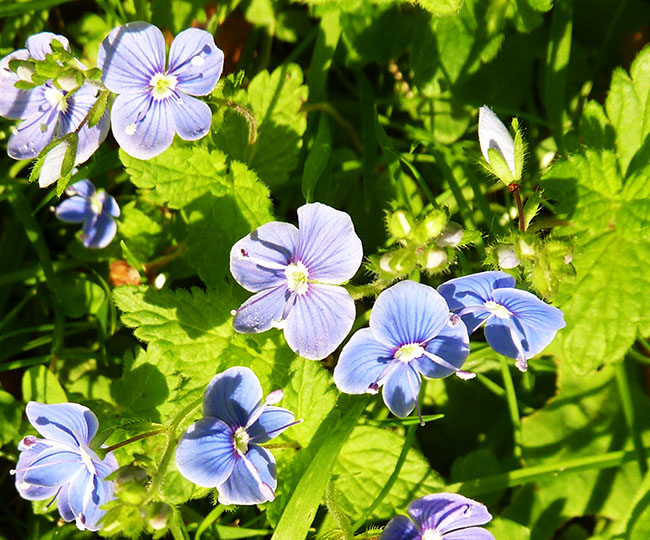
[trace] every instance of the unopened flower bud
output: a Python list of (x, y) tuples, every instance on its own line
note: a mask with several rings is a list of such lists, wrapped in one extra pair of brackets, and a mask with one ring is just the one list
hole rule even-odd
[(516, 268), (520, 263), (513, 245), (505, 244), (501, 245), (497, 248), (497, 253), (498, 265), (503, 269), (509, 269)]
[(390, 235), (397, 239), (404, 239), (412, 232), (412, 224), (411, 219), (404, 210), (398, 210), (390, 215), (388, 222), (388, 227)]
[(122, 486), (129, 483), (144, 483), (147, 477), (146, 472), (141, 468), (131, 465), (129, 465), (121, 468), (118, 472), (114, 480), (115, 488), (118, 489)]
[(16, 72), (17, 77), (21, 80), (32, 84), (32, 76), (35, 72), (35, 68), (34, 68), (33, 64), (21, 63), (17, 69)]
[(442, 231), (437, 241), (438, 246), (445, 247), (456, 247), (462, 240), (464, 231), (460, 225), (454, 222), (448, 222)]
[(394, 272), (401, 274), (407, 274), (415, 269), (416, 261), (415, 254), (410, 250), (401, 250), (394, 253), (390, 262), (390, 266)]
[(163, 529), (167, 527), (168, 521), (169, 516), (171, 511), (171, 507), (167, 504), (162, 502), (157, 502), (152, 505), (149, 511), (148, 518), (148, 522), (151, 527), (155, 530), (159, 530)]
[(534, 247), (529, 244), (522, 238), (521, 237), (518, 241), (518, 245), (520, 254), (524, 256), (532, 256), (536, 253)]
[(448, 260), (447, 254), (445, 250), (437, 248), (431, 248), (423, 251), (420, 256), (421, 266), (425, 269), (430, 271), (441, 270), (446, 267)]
[(69, 72), (57, 78), (56, 81), (61, 89), (67, 92), (71, 92), (75, 90), (80, 87), (79, 80), (78, 82), (77, 78), (74, 73)]
[(423, 241), (426, 241), (438, 237), (444, 229), (448, 221), (448, 217), (445, 211), (439, 210), (433, 210), (427, 214), (427, 215), (421, 222), (419, 226), (421, 233), (424, 237)]

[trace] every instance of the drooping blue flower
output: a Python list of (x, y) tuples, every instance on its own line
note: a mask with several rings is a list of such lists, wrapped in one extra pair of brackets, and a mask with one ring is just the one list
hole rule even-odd
[(370, 318), (370, 327), (357, 331), (343, 348), (337, 365), (334, 371), (334, 381), (341, 392), (353, 394), (374, 393), (383, 385), (383, 399), (388, 408), (399, 417), (407, 417), (416, 406), (421, 383), (421, 375), (430, 378), (442, 378), (456, 372), (463, 376), (470, 375), (459, 371), (469, 354), (469, 344), (467, 330), (459, 317), (451, 314), (445, 301), (434, 288), (411, 281), (403, 281), (383, 291), (376, 300)]
[(562, 311), (549, 305), (529, 292), (514, 288), (516, 279), (506, 273), (497, 271), (488, 271), (449, 280), (438, 287), (438, 291), (446, 300), (451, 310), (463, 319), (470, 334), (480, 326), (485, 325), (485, 336), (488, 343), (497, 353), (516, 359), (516, 365), (522, 372), (527, 370), (527, 360), (541, 352), (554, 338), (558, 330), (565, 326)]
[(493, 518), (484, 505), (473, 500), (457, 494), (449, 493), (431, 494), (415, 500), (408, 506), (408, 512), (410, 519), (406, 516), (398, 515), (391, 520), (382, 532), (379, 540), (494, 540), (494, 536), (487, 530), (476, 525), (482, 525), (489, 522)]
[(102, 79), (107, 88), (118, 95), (111, 109), (112, 132), (120, 147), (130, 155), (139, 159), (149, 159), (161, 153), (170, 146), (176, 132), (183, 140), (197, 140), (206, 135), (210, 128), (212, 116), (209, 105), (193, 97), (207, 95), (213, 90), (221, 74), (223, 65), (223, 52), (216, 46), (212, 35), (204, 30), (193, 28), (186, 29), (177, 35), (170, 48), (168, 66), (166, 67), (165, 41), (162, 32), (156, 27), (145, 22), (133, 22), (113, 29), (101, 44), (98, 55), (98, 66), (103, 72)]
[(43, 500), (56, 497), (59, 513), (65, 521), (75, 520), (78, 529), (99, 530), (98, 522), (105, 512), (99, 508), (113, 499), (113, 482), (104, 479), (119, 467), (117, 462), (110, 452), (102, 461), (90, 447), (91, 440), (97, 432), (98, 420), (88, 408), (75, 403), (45, 404), (30, 401), (26, 408), (27, 419), (45, 439), (27, 435), (19, 444), (20, 456), (15, 470), (11, 471), (16, 476), (15, 485), (22, 498), (29, 500)]
[(55, 210), (56, 217), (64, 222), (77, 223), (83, 223), (82, 240), (86, 248), (105, 248), (115, 236), (117, 228), (114, 218), (120, 217), (120, 210), (114, 198), (103, 190), (96, 191), (94, 186), (89, 180), (84, 179), (66, 188), (66, 194), (71, 196), (58, 205)]
[[(57, 89), (51, 80), (30, 90), (18, 90), (14, 84), (22, 78), (21, 67), (16, 74), (9, 67), (10, 60), (45, 60), (46, 54), (51, 53), (51, 42), (56, 39), (69, 51), (68, 40), (62, 36), (46, 32), (30, 36), (26, 41), (26, 49), (18, 50), (0, 60), (0, 115), (10, 119), (23, 120), (14, 130), (8, 142), (8, 155), (15, 159), (34, 159), (54, 137), (60, 137), (76, 130), (94, 105), (99, 95), (98, 88), (89, 83), (85, 83), (73, 92)], [(106, 137), (109, 126), (109, 116), (105, 113), (94, 127), (90, 129), (86, 123), (80, 130), (75, 163), (80, 164), (89, 159)], [(23, 75), (28, 79), (30, 74)]]
[(183, 476), (202, 487), (217, 487), (220, 503), (245, 505), (258, 504), (273, 500), (277, 484), (275, 459), (271, 453), (259, 444), (270, 440), (295, 423), (293, 413), (283, 408), (272, 406), (282, 398), (282, 390), (274, 391), (262, 402), (262, 389), (258, 379), (250, 369), (245, 367), (233, 367), (215, 376), (208, 385), (203, 400), (203, 418), (189, 427), (182, 437), (175, 454), (176, 465)]
[(287, 223), (271, 222), (263, 225), (236, 243), (230, 252), (230, 270), (237, 282), (250, 292), (256, 293), (236, 311), (233, 324), (236, 331), (246, 333), (260, 333), (273, 327), (283, 329), (286, 340), (293, 351), (306, 358), (316, 360), (323, 359), (335, 350), (350, 331), (355, 318), (354, 301), (344, 287), (338, 286), (353, 277), (360, 265), (363, 255), (361, 242), (355, 232), (349, 215), (320, 203), (305, 204), (298, 209), (299, 228)]

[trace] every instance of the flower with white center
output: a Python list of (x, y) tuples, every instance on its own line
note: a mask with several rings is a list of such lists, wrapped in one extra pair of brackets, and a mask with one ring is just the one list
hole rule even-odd
[(97, 431), (98, 425), (97, 417), (87, 408), (74, 402), (48, 405), (30, 401), (26, 408), (27, 417), (34, 428), (45, 438), (41, 439), (34, 436), (26, 436), (18, 446), (21, 453), (15, 469), (11, 472), (16, 476), (16, 487), (20, 495), (27, 500), (41, 500), (55, 498), (60, 515), (66, 521), (75, 521), (78, 529), (99, 530), (98, 522), (105, 512), (99, 508), (113, 499), (113, 482), (104, 479), (119, 467), (111, 452), (102, 460), (89, 446)]
[(230, 270), (237, 282), (250, 292), (256, 293), (236, 311), (233, 323), (236, 331), (244, 333), (259, 333), (274, 327), (283, 329), (286, 340), (293, 351), (306, 358), (316, 360), (324, 358), (335, 350), (350, 331), (355, 318), (354, 302), (349, 293), (339, 285), (352, 278), (359, 268), (363, 256), (361, 242), (355, 232), (349, 215), (320, 203), (305, 204), (298, 209), (299, 228), (287, 223), (271, 222), (263, 225), (236, 243), (230, 252)]
[(554, 338), (558, 330), (565, 326), (562, 311), (549, 305), (529, 292), (514, 288), (515, 278), (501, 271), (489, 271), (453, 279), (439, 286), (438, 290), (448, 303), (450, 310), (462, 318), (470, 334), (481, 326), (485, 325), (485, 336), (488, 343), (497, 353), (516, 359), (516, 366), (522, 371), (526, 371), (528, 359), (540, 353)]
[(408, 507), (408, 517), (401, 515), (394, 517), (383, 530), (379, 540), (494, 540), (494, 536), (487, 530), (476, 525), (483, 525), (493, 518), (484, 505), (461, 495), (449, 493), (431, 494), (415, 500)]
[(157, 156), (170, 146), (176, 132), (182, 140), (198, 140), (206, 135), (211, 125), (212, 113), (206, 103), (191, 96), (205, 96), (213, 90), (222, 72), (224, 55), (214, 42), (213, 36), (204, 30), (193, 28), (186, 29), (177, 35), (169, 49), (169, 60), (166, 65), (165, 41), (162, 33), (157, 27), (145, 22), (133, 22), (113, 29), (100, 46), (97, 63), (102, 72), (102, 80), (107, 88), (118, 95), (111, 109), (112, 132), (120, 147), (131, 156), (140, 159), (147, 159)]
[[(55, 138), (76, 131), (97, 101), (99, 90), (89, 82), (72, 92), (56, 88), (51, 80), (30, 90), (21, 90), (15, 87), (15, 83), (26, 78), (31, 79), (31, 75), (22, 65), (15, 74), (8, 65), (13, 60), (45, 60), (47, 54), (51, 52), (51, 42), (56, 39), (69, 51), (68, 40), (62, 36), (44, 32), (29, 37), (26, 41), (26, 49), (18, 50), (0, 60), (0, 115), (10, 119), (23, 120), (13, 131), (8, 143), (8, 155), (15, 159), (34, 159)], [(78, 132), (78, 142), (75, 164), (80, 164), (89, 159), (106, 137), (109, 126), (109, 116), (105, 113), (94, 127), (90, 129), (86, 123)]]
[(258, 379), (250, 369), (243, 367), (233, 367), (215, 376), (207, 387), (203, 402), (203, 418), (189, 427), (183, 435), (176, 450), (175, 457), (177, 468), (184, 477), (202, 487), (217, 487), (220, 503), (245, 505), (258, 504), (273, 500), (277, 484), (275, 459), (272, 454), (260, 445), (272, 439), (296, 423), (293, 413), (283, 408), (272, 406), (282, 398), (282, 390), (273, 392), (262, 402), (262, 389)]
[(62, 221), (73, 223), (83, 223), (82, 238), (85, 248), (105, 248), (115, 236), (117, 228), (114, 218), (120, 217), (120, 210), (114, 198), (103, 190), (97, 191), (92, 183), (88, 180), (82, 180), (66, 188), (66, 194), (71, 196), (58, 205), (55, 210), (56, 217)]
[(416, 406), (421, 384), (421, 377), (440, 378), (456, 373), (465, 374), (459, 371), (469, 354), (469, 344), (467, 330), (459, 317), (451, 314), (445, 301), (439, 293), (431, 287), (411, 281), (403, 281), (383, 291), (377, 298), (370, 317), (370, 327), (357, 331), (343, 348), (337, 365), (334, 371), (334, 382), (342, 392), (353, 394), (376, 393), (383, 385), (383, 399), (388, 408), (399, 417), (407, 417)]

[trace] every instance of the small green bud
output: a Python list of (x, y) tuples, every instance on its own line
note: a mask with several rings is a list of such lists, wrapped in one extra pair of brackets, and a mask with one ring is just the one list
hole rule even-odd
[(118, 489), (123, 485), (131, 483), (137, 483), (144, 484), (147, 478), (147, 473), (142, 468), (132, 465), (128, 465), (120, 468), (115, 477), (114, 484), (116, 489)]
[(510, 244), (502, 244), (498, 246), (496, 251), (498, 264), (500, 268), (505, 269), (510, 269), (515, 268), (520, 265), (520, 261), (517, 255), (514, 245)]
[(389, 234), (394, 238), (400, 240), (405, 239), (411, 232), (413, 228), (412, 220), (406, 212), (402, 210), (399, 210), (389, 215), (387, 223)]
[(422, 268), (430, 272), (436, 272), (444, 270), (447, 266), (449, 261), (448, 255), (444, 249), (436, 248), (428, 248), (421, 251), (418, 255), (418, 261)]
[(519, 238), (517, 242), (519, 250), (520, 255), (525, 257), (529, 257), (535, 255), (535, 248), (525, 241), (524, 238)]
[(399, 275), (407, 274), (414, 270), (416, 265), (416, 257), (413, 251), (408, 249), (403, 249), (383, 255), (379, 262), (380, 269), (388, 274)]
[(464, 232), (463, 228), (459, 224), (450, 221), (444, 228), (441, 233), (437, 240), (438, 246), (443, 247), (455, 247), (459, 245), (463, 238)]
[(150, 526), (157, 531), (166, 528), (168, 523), (168, 519), (172, 509), (169, 505), (163, 502), (156, 502), (150, 507), (147, 519)]
[(439, 236), (443, 231), (448, 221), (448, 216), (444, 210), (433, 210), (427, 214), (418, 225), (418, 236), (422, 238), (423, 242), (426, 242)]
[(77, 74), (80, 72), (66, 71), (60, 76), (56, 80), (57, 85), (63, 90), (67, 92), (71, 92), (79, 88), (81, 85), (79, 82)]

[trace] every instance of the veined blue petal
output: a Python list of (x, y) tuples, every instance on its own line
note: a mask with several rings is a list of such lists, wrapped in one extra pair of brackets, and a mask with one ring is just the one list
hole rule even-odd
[(445, 301), (439, 293), (431, 287), (411, 281), (404, 281), (392, 286), (381, 293), (374, 304), (370, 318), (370, 326), (376, 338), (387, 345), (398, 348), (404, 345), (416, 343), (425, 343), (431, 340), (444, 328), (449, 318), (449, 310)]
[(485, 302), (492, 300), (492, 293), (495, 289), (504, 288), (512, 288), (515, 284), (515, 279), (506, 273), (498, 271), (487, 271), (449, 280), (438, 287), (438, 291), (446, 300), (450, 310), (455, 313), (465, 311), (461, 316), (467, 328), (469, 334), (473, 333), (485, 320), (490, 315), (484, 307)]
[[(216, 487), (219, 493), (219, 502), (223, 504), (238, 504), (243, 505), (260, 504), (273, 499), (273, 492), (277, 487), (275, 459), (269, 451), (255, 444), (251, 444), (245, 458), (239, 458), (229, 478), (222, 484)], [(251, 472), (251, 465), (255, 469)], [(245, 462), (247, 458), (249, 465)]]
[(64, 521), (69, 522), (74, 520), (75, 516), (73, 511), (70, 505), (69, 498), (69, 484), (64, 484), (60, 489), (58, 494), (56, 498), (57, 506), (59, 512)]
[(0, 115), (6, 118), (13, 119), (22, 119), (30, 117), (38, 112), (38, 108), (41, 102), (41, 94), (32, 90), (20, 90), (15, 87), (15, 83), (19, 80), (18, 76), (9, 67), (10, 60), (29, 60), (29, 52), (25, 49), (20, 49), (6, 56), (0, 60)]
[(43, 500), (54, 496), (58, 490), (58, 486), (45, 487), (28, 483), (25, 480), (25, 474), (29, 467), (45, 450), (49, 450), (53, 445), (44, 440), (33, 437), (26, 437), (30, 442), (29, 446), (24, 445), (22, 441), (19, 445), (20, 455), (14, 471), (15, 475), (15, 486), (21, 497), (28, 500)]
[(82, 442), (88, 445), (96, 433), (98, 426), (97, 418), (88, 408), (75, 403), (44, 404), (32, 401), (26, 405), (26, 414), (30, 422), (39, 433), (46, 438), (66, 444), (73, 448), (78, 446)]
[(366, 394), (371, 383), (375, 382), (380, 375), (394, 359), (393, 350), (376, 339), (371, 329), (365, 328), (357, 331), (343, 348), (333, 374), (334, 382), (341, 392), (352, 394)]
[(483, 528), (475, 527), (470, 527), (470, 528), (449, 532), (444, 535), (444, 540), (495, 540), (493, 534)]
[(170, 146), (174, 137), (174, 127), (172, 113), (165, 100), (155, 101), (147, 91), (139, 94), (121, 94), (117, 96), (111, 110), (112, 133), (121, 148), (130, 155), (138, 159), (149, 159), (158, 155)]
[(117, 226), (112, 216), (102, 213), (95, 218), (89, 219), (85, 222), (82, 231), (82, 240), (85, 247), (100, 249), (106, 247), (113, 239), (116, 233)]
[(62, 446), (53, 446), (41, 452), (30, 464), (28, 468), (25, 470), (23, 478), (25, 483), (48, 487), (57, 487), (70, 481), (77, 473), (82, 468), (86, 468), (79, 453)]
[(411, 521), (406, 516), (398, 515), (391, 520), (381, 533), (379, 540), (421, 540), (421, 533)]
[(281, 434), (295, 419), (294, 414), (286, 409), (280, 407), (268, 406), (261, 415), (259, 419), (248, 428), (247, 432), (251, 439), (256, 443), (264, 443)]
[(164, 100), (169, 106), (173, 119), (176, 132), (182, 140), (197, 140), (205, 136), (208, 132), (210, 128), (212, 119), (212, 113), (209, 106), (204, 102), (186, 94), (178, 93)]
[(198, 485), (204, 487), (215, 487), (224, 481), (230, 476), (236, 461), (236, 456), (233, 439), (233, 429), (222, 420), (214, 418), (203, 418), (198, 422), (191, 425), (183, 435), (176, 449), (175, 457), (177, 468), (183, 476)]
[(385, 382), (383, 389), (383, 398), (386, 405), (392, 413), (399, 417), (406, 417), (412, 412), (416, 405), (421, 383), (421, 378), (418, 372), (408, 363), (398, 363), (389, 375)]
[[(442, 378), (450, 375), (462, 367), (469, 354), (469, 340), (466, 327), (462, 321), (458, 320), (456, 324), (451, 321), (447, 323), (436, 337), (428, 343), (425, 349), (430, 356), (424, 355), (412, 361), (415, 368), (424, 376), (430, 378)], [(451, 369), (448, 365), (452, 366), (456, 369)]]
[(177, 34), (170, 48), (168, 73), (178, 78), (177, 88), (183, 92), (191, 95), (200, 96), (209, 94), (214, 88), (222, 72), (224, 56), (223, 52), (216, 46), (213, 36), (203, 29), (189, 28)]
[(27, 37), (26, 46), (31, 58), (38, 60), (45, 60), (47, 54), (52, 54), (51, 42), (55, 39), (62, 44), (65, 50), (70, 51), (69, 43), (67, 38), (61, 35), (55, 34), (48, 32), (43, 32)]
[(299, 230), (291, 224), (278, 222), (270, 222), (261, 226), (251, 233), (234, 244), (230, 253), (230, 269), (233, 276), (240, 285), (251, 292), (257, 292), (276, 287), (287, 282), (284, 269), (292, 260), (297, 248)]
[(86, 530), (95, 531), (99, 530), (98, 521), (105, 515), (105, 511), (100, 509), (101, 506), (113, 499), (113, 483), (104, 481), (94, 475), (88, 486), (82, 514), (77, 518), (77, 526), (82, 525)]
[(214, 377), (207, 386), (203, 402), (203, 412), (205, 416), (219, 419), (225, 422), (231, 427), (245, 426), (252, 412), (262, 401), (262, 389), (258, 379), (251, 369), (244, 367), (232, 367)]
[(161, 31), (156, 27), (148, 23), (139, 21), (126, 24), (112, 30), (102, 43), (98, 51), (97, 66), (102, 72), (102, 80), (108, 89), (119, 94), (124, 92), (133, 93), (139, 93), (148, 87), (152, 77), (158, 73), (164, 73), (165, 67), (165, 42)]
[(461, 495), (450, 493), (431, 494), (415, 500), (408, 506), (408, 513), (416, 524), (422, 529), (432, 529), (444, 535), (454, 530), (484, 524), (493, 518), (484, 505)]
[[(17, 126), (10, 137), (8, 145), (8, 153), (11, 158), (19, 160), (36, 158), (53, 138), (57, 124), (59, 113), (55, 108), (50, 107), (47, 101), (44, 105), (41, 100), (40, 104), (43, 108), (43, 112), (38, 112), (26, 119)], [(40, 89), (35, 89), (34, 92), (38, 91)]]
[(73, 196), (61, 202), (56, 208), (55, 213), (56, 217), (62, 221), (73, 223), (80, 223), (92, 217), (92, 210), (88, 199), (81, 196)]
[(312, 203), (301, 206), (298, 210), (299, 228), (299, 240), (296, 257), (309, 269), (310, 279), (333, 284), (340, 284), (352, 278), (359, 268), (363, 257), (362, 244), (355, 232), (351, 218), (348, 214), (320, 203)]
[(493, 292), (493, 298), (496, 303), (503, 306), (511, 312), (514, 318), (520, 321), (523, 325), (528, 326), (542, 330), (558, 330), (565, 327), (565, 323), (562, 311), (546, 303), (530, 292), (516, 289), (498, 289)]
[(349, 293), (342, 287), (331, 285), (310, 283), (307, 293), (296, 296), (295, 303), (286, 318), (286, 325), (284, 329), (284, 334), (288, 344), (295, 353), (307, 359), (318, 360), (325, 358), (336, 349), (351, 330), (355, 317), (355, 309), (354, 302)]
[(236, 331), (242, 333), (259, 333), (268, 330), (274, 325), (278, 327), (280, 326), (285, 307), (290, 296), (290, 292), (285, 284), (282, 284), (273, 289), (268, 289), (255, 294), (240, 306), (235, 315), (233, 321), (233, 326)]
[(72, 196), (76, 195), (80, 196), (84, 198), (89, 198), (96, 191), (94, 185), (87, 179), (83, 179), (67, 187), (65, 191), (66, 194)]
[(89, 472), (84, 465), (71, 480), (68, 486), (68, 500), (69, 506), (74, 514), (78, 526), (82, 526), (78, 528), (85, 528), (80, 519), (89, 503), (94, 486), (94, 481), (95, 476)]

